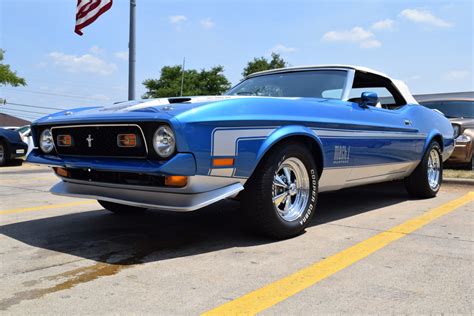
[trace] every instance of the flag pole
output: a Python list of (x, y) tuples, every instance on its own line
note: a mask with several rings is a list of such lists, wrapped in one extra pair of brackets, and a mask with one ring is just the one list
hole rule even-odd
[(135, 63), (136, 59), (135, 42), (135, 16), (136, 0), (130, 0), (130, 14), (129, 37), (129, 67), (128, 90), (128, 100), (132, 100), (135, 99)]

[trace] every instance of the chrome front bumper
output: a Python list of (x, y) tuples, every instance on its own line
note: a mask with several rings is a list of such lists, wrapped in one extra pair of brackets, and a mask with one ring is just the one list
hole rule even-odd
[(447, 162), (448, 165), (456, 165), (470, 163), (471, 161), (474, 150), (473, 148), (474, 144), (470, 136), (460, 135), (456, 140), (454, 151)]
[(171, 211), (184, 212), (196, 210), (214, 203), (220, 200), (237, 195), (243, 189), (243, 185), (239, 182), (227, 185), (226, 186), (202, 192), (177, 192), (148, 190), (141, 186), (140, 189), (122, 188), (101, 183), (78, 183), (62, 181), (51, 188), (51, 193), (63, 196), (101, 200), (122, 204), (140, 207)]

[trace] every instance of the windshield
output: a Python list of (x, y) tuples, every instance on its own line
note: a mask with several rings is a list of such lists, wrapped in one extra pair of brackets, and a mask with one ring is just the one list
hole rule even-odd
[(446, 117), (451, 118), (458, 118), (462, 117), (467, 118), (474, 118), (474, 101), (434, 101), (430, 102), (422, 102), (421, 104), (427, 107), (432, 109), (436, 109), (442, 112)]
[(24, 126), (16, 129), (16, 131), (22, 134), (28, 131), (29, 131), (30, 127), (29, 124), (28, 126)]
[(271, 74), (253, 77), (245, 80), (227, 92), (226, 95), (257, 96), (284, 97), (299, 97), (322, 98), (328, 98), (341, 99), (347, 76), (347, 72), (343, 70), (317, 70), (313, 71), (303, 71)]

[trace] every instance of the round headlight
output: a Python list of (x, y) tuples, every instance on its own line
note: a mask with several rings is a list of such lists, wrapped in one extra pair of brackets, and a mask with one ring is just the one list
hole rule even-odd
[(454, 135), (453, 133), (454, 138), (457, 138), (460, 134), (460, 126), (456, 124), (451, 125), (453, 126), (453, 127)]
[(50, 129), (46, 129), (41, 133), (39, 141), (39, 145), (41, 149), (44, 153), (50, 153), (54, 148), (54, 144), (52, 135)]
[(170, 156), (174, 153), (175, 149), (175, 137), (173, 132), (171, 128), (167, 126), (160, 126), (156, 131), (153, 137), (153, 146), (157, 154), (162, 157), (166, 158)]

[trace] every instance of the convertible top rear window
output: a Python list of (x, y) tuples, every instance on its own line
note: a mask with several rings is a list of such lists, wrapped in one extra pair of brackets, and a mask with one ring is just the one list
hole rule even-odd
[(347, 72), (343, 70), (315, 70), (313, 71), (304, 71), (277, 73), (252, 77), (242, 82), (227, 92), (226, 95), (260, 96), (283, 97), (303, 97), (322, 98), (328, 95), (325, 91), (330, 91), (331, 98), (341, 99), (342, 93), (346, 80)]

